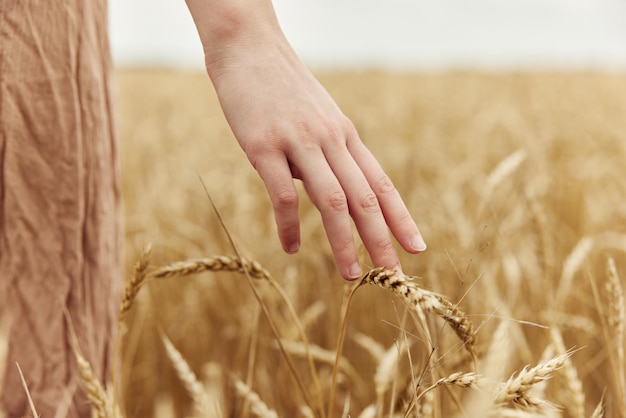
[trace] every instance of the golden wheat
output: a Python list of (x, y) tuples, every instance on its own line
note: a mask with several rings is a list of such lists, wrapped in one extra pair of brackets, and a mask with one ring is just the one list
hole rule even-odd
[(402, 341), (397, 344), (393, 344), (384, 354), (380, 359), (374, 377), (374, 385), (377, 401), (377, 409), (379, 412), (379, 417), (381, 417), (383, 413), (384, 402), (384, 396), (397, 376), (400, 365), (400, 361), (409, 348), (403, 341)]
[(511, 403), (525, 407), (546, 407), (551, 404), (541, 399), (534, 397), (530, 392), (533, 387), (539, 383), (551, 378), (554, 372), (563, 367), (566, 361), (572, 354), (572, 352), (566, 352), (530, 368), (526, 367), (518, 373), (511, 376), (507, 382), (499, 386), (495, 394), (495, 403)]
[(360, 284), (371, 284), (385, 288), (401, 296), (409, 303), (427, 312), (432, 311), (444, 319), (454, 330), (464, 343), (465, 348), (475, 360), (476, 356), (475, 339), (473, 325), (464, 312), (441, 296), (435, 293), (422, 289), (409, 277), (404, 276), (402, 277), (395, 276), (395, 271), (382, 268), (376, 268), (366, 273), (362, 279)]
[[(623, 415), (623, 373), (619, 368), (616, 322), (615, 297), (605, 292), (607, 255), (613, 257), (618, 272), (626, 261), (623, 227), (625, 187), (626, 77), (622, 74), (581, 74), (551, 73), (481, 74), (465, 72), (419, 75), (363, 71), (320, 75), (321, 82), (328, 88), (395, 183), (429, 243), (429, 250), (416, 257), (400, 253), (404, 271), (423, 277), (418, 284), (463, 305), (480, 331), (480, 344), (475, 349), (480, 372), (492, 384), (503, 381), (525, 364), (535, 364), (552, 337), (542, 328), (525, 324), (542, 322), (559, 329), (569, 346), (587, 346), (570, 360), (590, 411), (596, 405), (608, 415)], [(262, 184), (232, 137), (205, 75), (138, 71), (121, 73), (121, 122), (128, 273), (133, 276), (133, 262), (147, 235), (157, 243), (153, 256), (156, 264), (222, 252), (227, 244), (197, 180), (199, 173), (216, 199), (241, 247), (268, 268), (287, 292), (295, 313), (313, 346), (332, 347), (344, 314), (340, 307), (342, 290), (317, 210), (304, 198), (300, 206), (302, 250), (298, 255), (283, 255), (275, 233), (271, 205)], [(262, 319), (252, 330), (251, 316), (255, 309), (244, 281), (174, 281), (155, 283), (141, 315), (129, 315), (125, 321), (130, 331), (123, 350), (122, 378), (129, 416), (151, 416), (158, 400), (172, 396), (171, 409), (164, 417), (189, 415), (190, 400), (168, 383), (178, 380), (173, 369), (154, 374), (163, 360), (153, 348), (160, 328), (180, 330), (175, 345), (185, 352), (190, 365), (214, 362), (229, 372), (247, 376), (252, 368), (259, 397), (271, 403), (281, 416), (298, 416), (303, 408), (292, 384), (271, 385), (291, 379), (286, 363), (277, 359), (276, 344)], [(342, 355), (355, 365), (361, 382), (370, 381), (379, 361), (353, 337), (362, 332), (382, 347), (399, 334), (392, 295), (363, 289), (352, 307)], [(438, 320), (420, 309), (404, 332), (413, 343), (412, 354), (422, 353), (399, 368), (402, 375), (425, 373), (420, 384), (432, 385), (440, 379), (472, 368), (449, 335), (428, 334)], [(575, 415), (568, 410), (495, 408), (489, 390), (451, 390), (445, 385), (426, 393), (412, 412), (428, 416), (558, 417)], [(375, 401), (374, 385), (345, 385), (327, 406), (338, 415), (347, 404), (353, 417)], [(565, 364), (562, 375), (538, 392), (539, 382), (530, 393), (540, 401), (564, 402), (572, 391)], [(287, 319), (285, 304), (271, 294), (267, 301), (283, 338), (307, 344)], [(239, 409), (242, 402), (224, 382), (222, 394), (225, 416)], [(323, 317), (307, 319), (306, 309), (323, 300)], [(325, 363), (315, 363), (323, 382), (330, 379)], [(303, 362), (297, 362), (297, 372), (306, 375)], [(179, 303), (186, 309), (163, 309)], [(588, 297), (593, 290), (595, 305)], [(623, 290), (625, 280), (617, 276)]]
[(148, 268), (150, 263), (152, 250), (152, 245), (148, 244), (144, 249), (135, 265), (133, 275), (126, 285), (120, 309), (120, 316), (123, 316), (130, 308), (136, 296), (143, 284), (146, 278)]
[[(171, 342), (167, 336), (163, 335), (162, 340), (168, 356), (177, 374), (187, 390), (193, 401), (196, 412), (201, 416), (209, 416), (209, 402), (202, 384), (198, 379), (196, 375), (191, 368), (182, 355)], [(210, 413), (213, 414), (214, 410)]]
[[(566, 398), (565, 407), (573, 418), (585, 418), (585, 396), (582, 382), (575, 367), (575, 366), (569, 357), (564, 361), (564, 365), (561, 372), (565, 375)], [(566, 348), (561, 334), (558, 329), (553, 327), (550, 331), (552, 340), (557, 351), (561, 352), (565, 352)]]
[(504, 181), (508, 177), (527, 159), (527, 153), (525, 150), (519, 149), (508, 156), (498, 163), (498, 164), (491, 172), (488, 176), (485, 182), (485, 186), (481, 198), (481, 205), (479, 208), (478, 213), (482, 213), (485, 207), (489, 203), (494, 192), (498, 185)]
[[(328, 350), (311, 343), (305, 344), (305, 343), (283, 340), (282, 341), (282, 345), (287, 352), (292, 354), (305, 357), (310, 355), (313, 359), (331, 366), (336, 362), (336, 352), (334, 351)], [(358, 384), (360, 375), (348, 359), (343, 356), (339, 360), (339, 369), (349, 377), (354, 385)]]
[(242, 273), (247, 272), (252, 278), (270, 280), (271, 275), (259, 262), (233, 256), (228, 256), (220, 255), (211, 257), (181, 261), (162, 267), (156, 269), (149, 274), (149, 277), (157, 279), (165, 279), (190, 275), (197, 274), (208, 271), (213, 272), (229, 271)]
[(254, 415), (260, 418), (278, 418), (278, 414), (264, 403), (256, 392), (255, 392), (247, 385), (242, 381), (236, 377), (232, 377), (236, 390), (239, 395), (243, 397), (249, 402), (251, 406), (251, 410)]
[(604, 416), (604, 411), (603, 400), (601, 400), (596, 407), (590, 416), (590, 418), (603, 418)]
[(106, 392), (102, 384), (95, 376), (89, 362), (79, 353), (75, 349), (74, 353), (80, 373), (82, 381), (84, 385), (88, 399), (92, 406), (93, 414), (100, 418), (116, 418), (121, 416), (121, 414), (118, 410), (116, 405), (112, 405)]

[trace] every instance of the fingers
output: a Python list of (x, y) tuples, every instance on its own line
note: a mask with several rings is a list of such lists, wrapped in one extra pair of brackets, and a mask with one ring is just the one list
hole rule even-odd
[(300, 245), (300, 232), (298, 212), (298, 194), (292, 179), (292, 174), (289, 165), (283, 153), (278, 154), (256, 161), (255, 167), (265, 185), (272, 203), (279, 238), (284, 251), (291, 254), (298, 252)]
[(289, 253), (296, 253), (300, 246), (300, 232), (298, 214), (298, 195), (292, 177), (301, 178), (312, 201), (320, 212), (327, 236), (340, 273), (345, 279), (354, 280), (362, 274), (352, 231), (352, 219), (374, 265), (387, 267), (402, 272), (399, 260), (389, 233), (389, 229), (407, 252), (414, 253), (424, 251), (426, 246), (418, 229), (401, 197), (374, 157), (357, 136), (342, 144), (334, 142), (325, 147), (312, 143), (290, 147), (291, 152), (278, 151), (274, 154), (255, 159), (255, 167), (264, 181), (273, 205), (278, 232), (283, 249)]
[(401, 245), (407, 252), (414, 253), (418, 253), (426, 250), (426, 245), (420, 232), (401, 197), (399, 193), (376, 159), (360, 140), (353, 140), (348, 142), (348, 147), (351, 154), (366, 178), (368, 183), (377, 197), (379, 203), (386, 222), (393, 234)]
[(325, 153), (327, 159), (347, 196), (350, 213), (354, 221), (360, 236), (375, 266), (384, 266), (401, 272), (400, 262), (390, 237), (385, 219), (378, 198), (358, 165), (345, 147), (343, 149), (329, 150)]
[(320, 148), (295, 151), (291, 163), (298, 167), (305, 187), (312, 201), (320, 212), (325, 230), (340, 273), (346, 280), (353, 280), (360, 277), (362, 271), (359, 265), (357, 252), (353, 237), (347, 196), (336, 176), (329, 166)]

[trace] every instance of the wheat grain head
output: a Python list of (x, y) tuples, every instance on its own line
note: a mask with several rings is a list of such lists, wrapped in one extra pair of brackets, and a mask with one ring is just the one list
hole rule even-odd
[(247, 271), (250, 276), (255, 279), (262, 279), (271, 280), (271, 275), (259, 262), (234, 256), (227, 256), (220, 255), (205, 258), (193, 259), (173, 263), (150, 272), (149, 277), (157, 279), (164, 279), (176, 277), (180, 277), (204, 272), (208, 271), (212, 272), (225, 271), (243, 273)]
[(194, 409), (198, 412), (200, 416), (209, 416), (208, 400), (202, 384), (198, 379), (196, 375), (182, 355), (176, 348), (167, 336), (162, 335), (162, 340), (168, 356), (178, 376), (183, 383), (193, 401)]
[(433, 312), (444, 319), (453, 329), (463, 342), (465, 348), (470, 354), (475, 361), (476, 359), (476, 343), (473, 325), (465, 313), (442, 296), (430, 291), (425, 290), (421, 288), (414, 282), (410, 276), (394, 276), (396, 271), (383, 268), (378, 268), (368, 271), (361, 280), (361, 284), (370, 284), (385, 288), (402, 297), (410, 304), (427, 312)]
[(236, 377), (232, 376), (232, 379), (234, 383), (237, 393), (248, 401), (250, 405), (252, 414), (260, 418), (278, 418), (278, 414), (272, 409), (267, 406), (261, 399), (258, 394), (242, 381)]
[(535, 385), (552, 377), (553, 373), (564, 366), (565, 362), (574, 352), (566, 352), (539, 364), (532, 368), (526, 367), (516, 375), (512, 375), (507, 382), (499, 386), (494, 397), (496, 404), (512, 403), (526, 408), (539, 407), (545, 407), (549, 405), (547, 402), (536, 398), (529, 392)]

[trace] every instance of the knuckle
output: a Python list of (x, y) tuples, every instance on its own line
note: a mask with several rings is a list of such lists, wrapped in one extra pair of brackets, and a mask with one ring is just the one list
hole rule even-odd
[(375, 193), (380, 194), (391, 194), (396, 192), (396, 189), (391, 179), (386, 175), (384, 175), (377, 180), (374, 185), (374, 189)]
[(344, 192), (339, 190), (335, 190), (337, 191), (332, 191), (325, 196), (325, 203), (327, 207), (336, 212), (339, 212), (347, 210), (348, 206), (347, 198)]
[(254, 140), (246, 142), (242, 142), (242, 147), (252, 166), (258, 171), (261, 165), (269, 159), (279, 153), (282, 146), (281, 142), (277, 140), (268, 141), (266, 142), (259, 140)]
[(342, 114), (342, 126), (343, 124), (345, 130), (349, 132), (356, 132), (356, 129), (354, 124), (351, 119), (346, 116)]
[(299, 225), (296, 221), (295, 223), (283, 224), (278, 226), (279, 231), (279, 235), (285, 238), (288, 238), (297, 237), (299, 233)]
[(324, 125), (325, 134), (328, 141), (333, 144), (345, 144), (346, 138), (342, 128), (340, 125), (333, 122), (326, 122)]
[(298, 197), (297, 192), (288, 190), (278, 192), (275, 196), (275, 206), (279, 209), (290, 209), (296, 207), (298, 204)]
[(357, 138), (359, 137), (356, 126), (354, 124), (352, 120), (345, 116), (343, 116), (342, 126), (343, 130), (344, 131), (347, 138)]
[(367, 213), (380, 213), (380, 208), (378, 200), (376, 196), (373, 192), (368, 192), (361, 198), (359, 206), (362, 210)]
[(354, 242), (351, 236), (350, 238), (335, 240), (332, 244), (332, 246), (335, 252), (340, 253), (342, 253), (351, 252), (354, 246)]
[(385, 238), (380, 239), (375, 242), (375, 248), (378, 253), (386, 255), (390, 255), (395, 254), (395, 250), (393, 244), (389, 238), (385, 236)]
[(409, 210), (403, 210), (398, 216), (398, 220), (402, 225), (406, 225), (411, 226), (409, 225), (414, 225), (414, 221), (411, 215), (408, 211)]

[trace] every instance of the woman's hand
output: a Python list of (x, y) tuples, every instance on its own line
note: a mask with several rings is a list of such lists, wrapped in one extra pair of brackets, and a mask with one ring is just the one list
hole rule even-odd
[(298, 211), (298, 196), (293, 179), (300, 179), (315, 206), (319, 209), (332, 251), (341, 275), (346, 279), (355, 279), (362, 275), (351, 227), (351, 218), (374, 264), (396, 269), (401, 272), (400, 263), (389, 234), (388, 227), (405, 250), (411, 253), (423, 251), (426, 247), (417, 227), (398, 192), (375, 158), (361, 141), (353, 125), (311, 73), (299, 60), (275, 23), (268, 22), (267, 16), (261, 25), (251, 25), (259, 30), (228, 31), (228, 42), (204, 43), (208, 72), (215, 87), (223, 110), (235, 136), (267, 188), (273, 207), (279, 236), (283, 249), (289, 253), (296, 253), (301, 245)]

